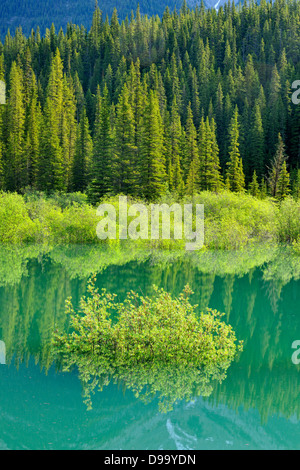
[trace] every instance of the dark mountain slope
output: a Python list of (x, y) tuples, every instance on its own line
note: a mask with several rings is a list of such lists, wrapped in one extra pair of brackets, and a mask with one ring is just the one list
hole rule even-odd
[[(61, 26), (64, 30), (68, 22), (72, 22), (76, 24), (82, 24), (89, 29), (95, 5), (95, 0), (21, 0), (1, 0), (0, 5), (0, 32), (2, 39), (9, 27), (13, 34), (17, 26), (22, 26), (23, 31), (27, 36), (33, 27), (34, 30), (38, 25), (42, 33), (54, 23), (58, 30)], [(98, 2), (100, 8), (104, 15), (111, 15), (115, 6), (117, 8), (120, 19), (130, 16), (132, 10), (135, 11), (139, 3), (141, 13), (151, 15), (155, 14), (162, 15), (167, 4), (172, 10), (181, 6), (183, 0), (104, 0)]]

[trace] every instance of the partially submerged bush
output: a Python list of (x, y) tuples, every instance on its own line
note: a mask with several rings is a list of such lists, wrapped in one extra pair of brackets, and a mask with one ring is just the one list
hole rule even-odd
[[(150, 395), (155, 391), (159, 391), (166, 397), (161, 381), (161, 375), (158, 370), (174, 370), (178, 367), (185, 369), (189, 378), (193, 377), (193, 383), (199, 379), (200, 389), (205, 388), (210, 379), (223, 379), (226, 371), (237, 353), (242, 347), (241, 342), (237, 345), (234, 331), (221, 320), (222, 314), (209, 308), (205, 313), (197, 314), (197, 306), (190, 305), (189, 298), (191, 292), (188, 286), (178, 298), (174, 298), (162, 289), (155, 288), (155, 298), (143, 297), (133, 292), (128, 293), (124, 303), (116, 303), (114, 295), (107, 293), (104, 289), (100, 294), (95, 287), (95, 278), (91, 278), (88, 287), (89, 296), (82, 298), (80, 302), (80, 314), (75, 314), (70, 298), (67, 302), (67, 311), (70, 315), (70, 326), (73, 332), (54, 335), (54, 355), (62, 361), (63, 370), (67, 371), (73, 366), (78, 366), (80, 374), (87, 396), (96, 383), (101, 387), (109, 382), (111, 378), (124, 380), (128, 387), (139, 393), (149, 383), (151, 372), (153, 376)], [(181, 395), (190, 397), (193, 384), (189, 383), (187, 395), (181, 391)], [(130, 378), (134, 369), (136, 378), (133, 382)], [(113, 323), (112, 316), (113, 311), (118, 320)], [(156, 384), (159, 376), (160, 387)], [(165, 377), (168, 383), (168, 372)]]

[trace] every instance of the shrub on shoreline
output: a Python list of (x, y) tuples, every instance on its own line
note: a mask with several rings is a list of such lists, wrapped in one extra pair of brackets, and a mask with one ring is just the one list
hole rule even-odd
[[(279, 203), (269, 198), (261, 200), (246, 194), (240, 194), (223, 191), (218, 194), (205, 191), (191, 198), (177, 199), (173, 196), (167, 195), (159, 200), (157, 204), (167, 204), (171, 205), (176, 202), (182, 205), (187, 204), (203, 204), (205, 215), (205, 248), (227, 250), (242, 248), (252, 243), (263, 242), (292, 244), (300, 239), (300, 202), (288, 197)], [(22, 196), (15, 193), (2, 193), (0, 195), (0, 243), (19, 244), (29, 243), (56, 244), (89, 244), (110, 243), (111, 241), (101, 241), (97, 238), (96, 229), (97, 225), (100, 220), (96, 213), (96, 208), (88, 204), (86, 196), (80, 193), (68, 194), (56, 193), (48, 197), (41, 193), (29, 193)], [(170, 240), (136, 240), (136, 244), (153, 248), (184, 248), (184, 240)], [(101, 202), (113, 204), (118, 212), (118, 195)], [(138, 201), (128, 198), (128, 204), (139, 202), (148, 205), (143, 201)]]

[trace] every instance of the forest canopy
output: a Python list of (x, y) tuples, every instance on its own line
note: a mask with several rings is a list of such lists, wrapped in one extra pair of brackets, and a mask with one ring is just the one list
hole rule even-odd
[(8, 32), (0, 49), (0, 79), (7, 83), (7, 104), (1, 106), (0, 129), (0, 190), (23, 192), (27, 188), (46, 191), (85, 192), (94, 204), (107, 194), (127, 194), (153, 201), (167, 192), (192, 196), (200, 191), (219, 191), (224, 188), (234, 192), (248, 191), (255, 197), (271, 196), (281, 200), (291, 193), (298, 199), (300, 188), (299, 158), (300, 154), (300, 107), (291, 101), (292, 83), (300, 77), (300, 3), (293, 0), (277, 0), (273, 3), (262, 0), (260, 5), (246, 2), (238, 7), (229, 3), (217, 11), (204, 9), (204, 5), (189, 10), (185, 2), (178, 13), (167, 8), (162, 17), (141, 15), (139, 7), (130, 19), (120, 20), (116, 9), (108, 20), (96, 6), (90, 29), (69, 23), (64, 33), (53, 26), (42, 36), (37, 28), (26, 38), (19, 27), (13, 35)]

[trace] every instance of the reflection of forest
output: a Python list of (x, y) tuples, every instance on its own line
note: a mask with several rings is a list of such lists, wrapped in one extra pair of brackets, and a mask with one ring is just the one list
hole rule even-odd
[(100, 250), (98, 246), (59, 248), (44, 250), (39, 247), (27, 247), (15, 249), (0, 248), (0, 337), (6, 344), (6, 362), (18, 364), (33, 356), (42, 368), (48, 369), (50, 365), (50, 337), (55, 324), (62, 329), (66, 324), (64, 306), (66, 297), (72, 296), (75, 306), (85, 291), (88, 278), (94, 272), (98, 272), (97, 285), (117, 294), (121, 300), (130, 289), (147, 294), (151, 292), (153, 283), (175, 294), (179, 293), (188, 282), (194, 291), (193, 300), (202, 310), (209, 306), (225, 312), (227, 321), (233, 326), (238, 339), (244, 340), (244, 350), (239, 359), (228, 371), (228, 378), (217, 388), (209, 399), (237, 408), (241, 405), (248, 407), (257, 407), (264, 418), (273, 413), (281, 411), (286, 417), (296, 413), (300, 416), (300, 407), (298, 402), (299, 380), (299, 368), (291, 362), (291, 343), (300, 337), (300, 318), (298, 314), (300, 303), (300, 257), (292, 256), (287, 249), (257, 247), (240, 252), (202, 252), (189, 254), (163, 251), (136, 251), (129, 246)]
[(4, 341), (0, 340), (0, 364), (6, 364), (6, 347)]

